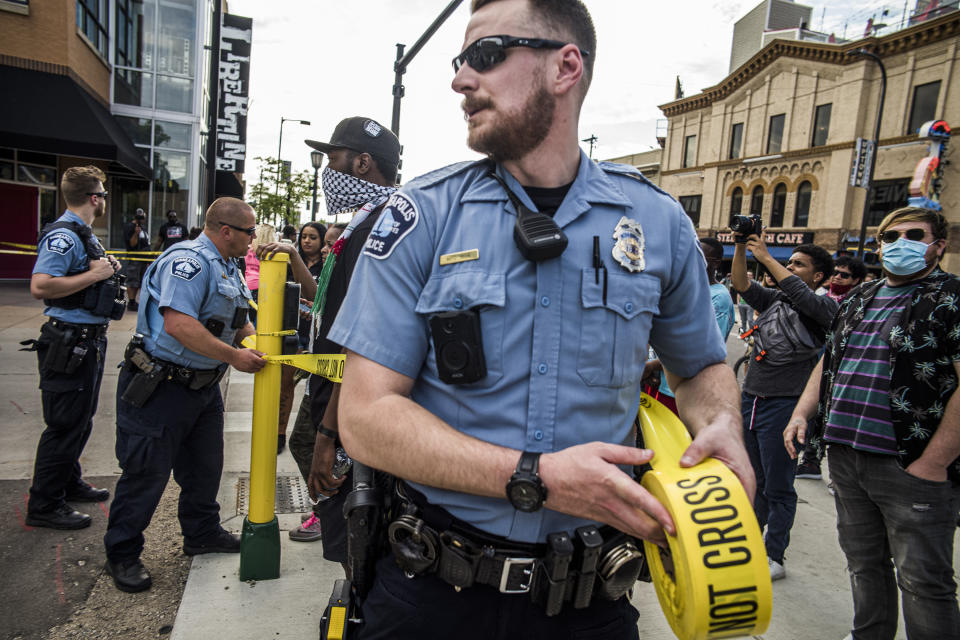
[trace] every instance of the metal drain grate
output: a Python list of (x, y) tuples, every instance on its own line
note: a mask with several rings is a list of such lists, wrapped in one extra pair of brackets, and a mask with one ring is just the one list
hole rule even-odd
[[(295, 513), (302, 513), (312, 509), (309, 500), (309, 495), (305, 484), (299, 474), (277, 475), (276, 482), (276, 492), (274, 512), (278, 514)], [(249, 512), (250, 476), (241, 476), (237, 483), (237, 515), (245, 515)]]

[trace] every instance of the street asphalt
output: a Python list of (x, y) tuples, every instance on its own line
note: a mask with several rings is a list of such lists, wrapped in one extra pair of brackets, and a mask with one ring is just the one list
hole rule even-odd
[[(84, 533), (32, 529), (23, 525), (24, 495), (29, 483), (37, 440), (43, 428), (34, 354), (18, 351), (20, 340), (36, 337), (43, 321), (42, 304), (31, 297), (25, 283), (0, 283), (0, 504), (5, 545), (0, 546), (0, 602), (0, 636), (40, 637), (32, 634), (60, 623), (86, 598), (103, 565), (101, 538), (107, 516), (95, 507), (89, 509), (95, 524)], [(281, 536), (280, 579), (242, 582), (239, 578), (239, 556), (223, 554), (195, 556), (172, 634), (172, 640), (207, 640), (218, 636), (244, 640), (317, 638), (319, 620), (335, 580), (343, 574), (339, 565), (322, 560), (320, 543), (299, 543), (289, 540), (286, 531), (299, 525), (300, 515), (292, 510), (299, 502), (295, 499), (277, 507)], [(826, 489), (826, 479), (796, 481), (800, 501), (786, 561), (787, 578), (773, 584), (773, 617), (768, 631), (757, 637), (767, 640), (841, 640), (848, 634), (852, 611), (849, 582), (842, 553), (836, 540), (834, 501)], [(253, 376), (232, 371), (225, 383), (225, 463), (219, 498), (224, 526), (238, 533), (244, 521), (244, 492), (250, 461)], [(135, 314), (129, 313), (110, 327), (107, 365), (95, 427), (81, 459), (84, 474), (103, 486), (112, 487), (120, 472), (114, 456), (116, 365), (135, 326)], [(640, 613), (640, 638), (655, 640), (674, 638), (650, 585), (639, 582), (632, 598)], [(278, 458), (278, 478), (296, 494), (303, 491), (292, 456), (285, 450)], [(730, 364), (743, 353), (742, 343), (733, 335), (727, 343)], [(302, 383), (298, 390), (290, 428), (304, 387)], [(955, 545), (954, 566), (960, 566), (960, 546)], [(901, 628), (896, 638), (906, 638)]]

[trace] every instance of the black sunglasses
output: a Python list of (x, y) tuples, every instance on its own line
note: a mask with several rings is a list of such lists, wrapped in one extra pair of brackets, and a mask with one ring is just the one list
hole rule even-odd
[(905, 236), (908, 240), (915, 241), (922, 241), (926, 235), (926, 229), (914, 228), (902, 232), (895, 230), (884, 231), (881, 237), (882, 242), (888, 244), (896, 242), (901, 235)]
[(225, 222), (221, 222), (220, 225), (229, 227), (235, 230), (246, 233), (248, 236), (253, 237), (256, 232), (256, 227), (255, 225), (248, 228), (241, 227), (230, 224)]
[(103, 191), (101, 192), (87, 192), (86, 195), (91, 196), (97, 196), (103, 199), (107, 198), (108, 192), (109, 191)]
[(844, 278), (852, 278), (852, 274), (848, 272), (836, 270), (832, 273), (834, 277)]
[[(458, 72), (465, 63), (478, 72), (483, 72), (492, 68), (506, 59), (506, 48), (523, 47), (537, 49), (559, 49), (570, 43), (546, 39), (518, 37), (506, 35), (497, 35), (480, 38), (471, 44), (459, 55), (452, 60), (454, 71)], [(588, 56), (590, 52), (580, 49), (581, 56)]]

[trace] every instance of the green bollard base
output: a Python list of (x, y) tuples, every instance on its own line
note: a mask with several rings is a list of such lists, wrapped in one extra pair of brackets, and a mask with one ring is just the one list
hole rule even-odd
[(280, 572), (280, 540), (278, 520), (275, 516), (269, 523), (251, 523), (247, 516), (243, 523), (241, 539), (240, 564), (239, 576), (241, 581), (278, 579)]

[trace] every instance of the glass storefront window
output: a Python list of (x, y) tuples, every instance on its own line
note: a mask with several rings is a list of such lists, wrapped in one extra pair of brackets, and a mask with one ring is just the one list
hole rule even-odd
[(149, 146), (151, 143), (151, 120), (146, 118), (138, 118), (115, 115), (114, 118), (129, 137), (136, 144)]
[(157, 76), (157, 94), (156, 109), (167, 110), (188, 113), (192, 113), (193, 95), (193, 81), (188, 78), (184, 78), (168, 76)]
[(114, 96), (114, 103), (145, 107), (152, 108), (154, 103), (153, 86), (153, 74), (127, 69), (115, 69)]
[(19, 182), (28, 183), (38, 185), (45, 185), (52, 186), (56, 184), (56, 180), (57, 174), (56, 169), (53, 168), (22, 164), (18, 164), (17, 178)]
[(185, 220), (189, 205), (190, 179), (192, 175), (190, 168), (190, 153), (158, 149), (154, 151), (154, 180), (152, 218), (152, 230), (158, 229), (165, 221), (165, 213), (171, 209), (176, 210), (180, 216), (181, 220)]
[(196, 15), (195, 0), (178, 1), (166, 0), (160, 5), (160, 15), (157, 66), (157, 71), (181, 75), (192, 75), (193, 58), (195, 49)]
[(153, 48), (155, 25), (155, 15), (156, 7), (154, 2), (141, 0), (116, 0), (116, 13), (115, 64), (119, 66), (146, 69), (151, 69), (153, 62)]
[(57, 191), (53, 189), (39, 189), (40, 201), (40, 228), (49, 223), (53, 222), (59, 215), (57, 200)]
[(15, 167), (13, 161), (0, 161), (0, 179), (5, 180), (14, 180), (14, 173)]
[(177, 149), (189, 150), (191, 147), (191, 141), (192, 125), (161, 121), (156, 121), (155, 125), (154, 142), (155, 146)]
[[(136, 209), (141, 208), (147, 212), (149, 208), (149, 196), (150, 182), (140, 179), (114, 177), (111, 182), (108, 206), (110, 210), (110, 221), (109, 238), (110, 246), (118, 248), (124, 247), (123, 228), (125, 223), (133, 221)], [(150, 235), (152, 245), (155, 241)]]

